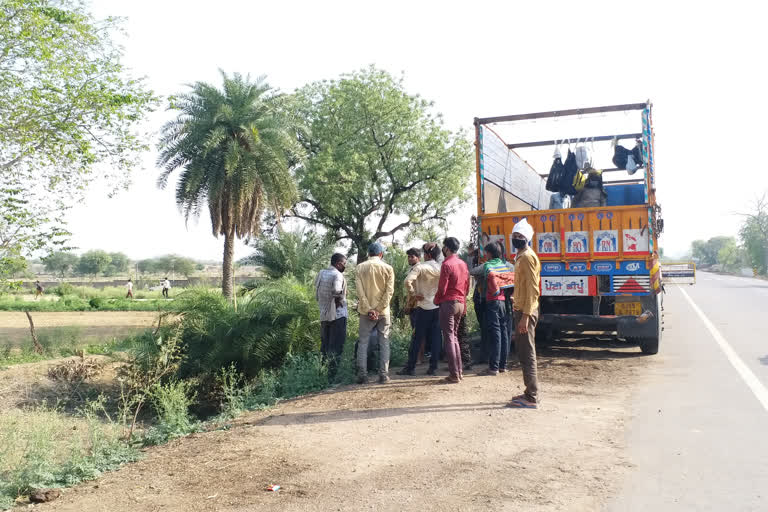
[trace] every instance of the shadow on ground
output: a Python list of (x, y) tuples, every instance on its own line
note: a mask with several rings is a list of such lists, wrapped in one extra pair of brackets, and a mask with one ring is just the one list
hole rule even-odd
[(546, 358), (551, 357), (565, 359), (594, 360), (622, 359), (644, 357), (637, 345), (627, 342), (618, 340), (615, 336), (575, 335), (569, 335), (537, 347), (538, 356)]
[(428, 405), (419, 406), (372, 409), (353, 409), (281, 414), (267, 417), (254, 422), (245, 423), (245, 425), (252, 426), (308, 424), (326, 423), (346, 421), (357, 421), (363, 419), (370, 419), (418, 414), (447, 413), (453, 413), (461, 411), (479, 412), (480, 411), (504, 409), (507, 402), (485, 402), (487, 403), (465, 404)]

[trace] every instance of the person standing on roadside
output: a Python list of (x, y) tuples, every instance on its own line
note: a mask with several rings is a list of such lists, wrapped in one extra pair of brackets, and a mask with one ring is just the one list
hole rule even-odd
[(415, 318), (415, 331), (412, 338), (407, 365), (397, 374), (402, 375), (415, 375), (415, 368), (423, 339), (431, 352), (430, 363), (427, 375), (436, 375), (441, 346), (441, 339), (439, 319), (439, 307), (433, 303), (437, 291), (441, 270), (440, 264), (436, 261), (440, 253), (440, 247), (434, 243), (428, 243), (423, 246), (424, 252), (424, 262), (416, 264), (405, 280), (405, 286), (409, 295), (416, 299)]
[(133, 285), (132, 280), (130, 277), (127, 281), (126, 285), (127, 293), (126, 298), (128, 298), (133, 299), (134, 297), (132, 291)]
[(347, 258), (343, 254), (335, 253), (331, 258), (329, 267), (319, 272), (315, 280), (315, 294), (319, 309), (321, 325), (321, 353), (328, 363), (329, 377), (334, 378), (343, 349), (346, 338), (348, 314), (346, 297), (347, 285), (343, 272), (345, 271)]
[(539, 259), (529, 245), (532, 240), (534, 232), (533, 228), (524, 218), (513, 227), (512, 244), (517, 253), (515, 260), (515, 283), (513, 297), (513, 310), (515, 325), (515, 346), (522, 370), (525, 389), (524, 394), (514, 397), (508, 405), (514, 408), (526, 408), (537, 409), (539, 404), (537, 373), (537, 365), (535, 343), (535, 330), (538, 319), (541, 265)]
[(391, 323), (390, 310), (390, 301), (394, 293), (394, 272), (392, 267), (383, 261), (383, 247), (379, 242), (373, 242), (368, 249), (368, 259), (357, 266), (355, 283), (358, 298), (359, 334), (357, 357), (358, 383), (363, 384), (368, 382), (367, 358), (369, 339), (373, 329), (377, 330), (380, 360), (379, 365), (379, 383), (387, 383), (390, 379), (388, 375), (390, 351), (390, 343), (389, 339)]
[[(412, 331), (415, 329), (416, 323), (416, 303), (418, 302), (406, 287), (407, 295), (406, 300), (405, 311), (409, 316), (410, 323)], [(421, 256), (421, 251), (414, 246), (406, 251), (407, 258), (410, 268), (406, 276), (406, 280), (414, 271), (420, 262)]]
[(489, 367), (483, 374), (493, 376), (506, 371), (506, 367), (509, 345), (509, 337), (507, 333), (507, 320), (505, 304), (505, 295), (495, 282), (496, 273), (507, 273), (511, 282), (512, 270), (503, 258), (502, 248), (497, 242), (491, 242), (484, 249), (490, 259), (483, 265), (481, 274), (476, 277), (483, 281), (485, 292), (484, 327), (489, 350)]
[(171, 284), (168, 278), (169, 277), (165, 277), (163, 282), (162, 285), (162, 296), (166, 298), (169, 298), (169, 291), (171, 287)]
[(459, 241), (453, 237), (449, 237), (444, 240), (442, 252), (446, 259), (442, 263), (438, 287), (434, 301), (439, 307), (439, 320), (445, 342), (445, 351), (449, 369), (449, 375), (445, 380), (449, 383), (459, 383), (463, 376), (463, 371), (458, 336), (459, 326), (462, 316), (466, 314), (466, 299), (469, 289), (469, 275), (466, 263), (457, 256), (460, 246)]

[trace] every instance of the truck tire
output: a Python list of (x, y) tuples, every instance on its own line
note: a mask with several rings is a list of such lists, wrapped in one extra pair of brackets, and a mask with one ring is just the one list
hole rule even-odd
[(663, 310), (661, 304), (661, 294), (656, 296), (656, 309), (654, 312), (654, 317), (651, 321), (655, 322), (656, 330), (656, 336), (639, 338), (638, 341), (642, 354), (652, 355), (657, 354), (659, 350), (659, 346), (663, 330)]

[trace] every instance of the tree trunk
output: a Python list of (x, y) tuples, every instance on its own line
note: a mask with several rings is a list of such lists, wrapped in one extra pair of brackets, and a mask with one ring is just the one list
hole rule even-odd
[(368, 245), (364, 241), (360, 241), (355, 243), (357, 250), (357, 265), (367, 260), (368, 254), (367, 255)]
[(30, 325), (30, 330), (35, 352), (38, 354), (43, 354), (43, 348), (40, 344), (38, 339), (36, 335), (35, 327), (31, 316), (29, 311), (24, 311), (27, 317)]
[(231, 301), (233, 297), (233, 269), (234, 247), (234, 233), (225, 234), (224, 243), (222, 279), (222, 292), (224, 296)]

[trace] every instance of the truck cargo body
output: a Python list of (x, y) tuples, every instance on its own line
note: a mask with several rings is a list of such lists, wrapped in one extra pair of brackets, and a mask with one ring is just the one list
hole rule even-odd
[[(515, 257), (509, 251), (513, 226), (524, 217), (535, 229), (532, 246), (541, 261), (541, 285), (540, 316), (537, 337), (546, 338), (559, 331), (615, 331), (619, 337), (635, 341), (645, 353), (656, 353), (661, 335), (660, 277), (658, 263), (658, 235), (663, 227), (656, 195), (652, 124), (650, 103), (553, 112), (475, 120), (477, 161), (478, 216), (481, 246), (490, 241), (501, 242), (511, 262)], [(628, 179), (611, 180), (607, 177), (619, 168), (603, 171), (605, 206), (584, 208), (548, 209), (551, 192), (546, 189), (546, 175), (528, 164), (518, 153), (529, 147), (554, 146), (560, 141), (550, 140), (509, 144), (489, 124), (560, 116), (608, 108), (602, 112), (629, 112), (637, 117), (639, 132), (584, 134), (588, 144), (610, 145), (612, 138), (641, 140), (645, 166)], [(605, 168), (607, 161), (594, 162), (593, 166)]]

